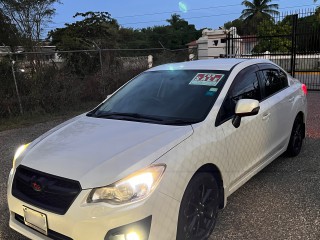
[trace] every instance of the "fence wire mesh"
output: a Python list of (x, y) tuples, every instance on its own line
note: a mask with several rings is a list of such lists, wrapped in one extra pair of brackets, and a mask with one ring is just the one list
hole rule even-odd
[(73, 109), (79, 105), (89, 102), (98, 102), (103, 100), (106, 96), (114, 91), (133, 77), (152, 66), (174, 62), (187, 61), (191, 52), (187, 49), (170, 50), (157, 48), (149, 49), (104, 49), (90, 50), (58, 51), (43, 48), (41, 51), (33, 52), (21, 52), (2, 54), (0, 56), (0, 72), (1, 76), (0, 95), (0, 117), (8, 117), (24, 113), (50, 113), (64, 110)]
[[(308, 86), (309, 90), (320, 90), (320, 7), (317, 10), (309, 9), (292, 12), (284, 13), (280, 15), (274, 16), (273, 20), (266, 20), (255, 26), (248, 26), (248, 29), (242, 29), (241, 37), (236, 31), (231, 31), (227, 37), (227, 44), (226, 53), (227, 57), (244, 58), (263, 58), (271, 60), (283, 68)], [(251, 32), (254, 28), (255, 35)]]

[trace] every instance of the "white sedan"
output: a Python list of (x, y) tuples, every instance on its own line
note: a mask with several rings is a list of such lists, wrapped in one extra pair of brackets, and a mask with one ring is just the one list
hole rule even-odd
[(305, 134), (307, 95), (306, 86), (286, 73), (282, 68), (267, 60), (227, 59), (215, 59), (162, 65), (145, 71), (130, 81), (90, 112), (74, 118), (56, 127), (30, 143), (20, 147), (16, 152), (9, 178), (7, 195), (10, 214), (10, 227), (32, 239), (46, 239), (165, 240), (207, 239), (214, 229), (218, 210), (224, 207), (230, 195), (273, 160), (285, 152), (290, 156), (296, 156), (300, 152)]

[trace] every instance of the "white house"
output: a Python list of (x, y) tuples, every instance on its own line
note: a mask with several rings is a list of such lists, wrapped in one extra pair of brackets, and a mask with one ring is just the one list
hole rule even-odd
[[(229, 33), (233, 38), (237, 38), (239, 37), (236, 32), (236, 28), (232, 27), (230, 30), (222, 29), (213, 30), (205, 29), (202, 32), (202, 37), (201, 37), (196, 41), (198, 45), (198, 59), (206, 59), (223, 57), (226, 55), (227, 51), (227, 37)], [(235, 39), (233, 43), (237, 43), (230, 46), (229, 45), (230, 51), (230, 52), (235, 53), (239, 52), (241, 47), (241, 40), (239, 39)]]

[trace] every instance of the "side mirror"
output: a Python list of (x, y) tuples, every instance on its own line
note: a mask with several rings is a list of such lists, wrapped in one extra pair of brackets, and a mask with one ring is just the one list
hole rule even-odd
[(257, 115), (260, 109), (259, 101), (252, 99), (241, 99), (237, 102), (235, 110), (235, 115), (232, 121), (232, 123), (236, 129), (237, 128), (240, 126), (242, 116), (243, 117)]

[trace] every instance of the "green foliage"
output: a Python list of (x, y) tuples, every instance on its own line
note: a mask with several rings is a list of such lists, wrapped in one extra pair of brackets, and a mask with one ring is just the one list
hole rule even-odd
[(18, 45), (19, 41), (20, 35), (14, 24), (11, 23), (9, 18), (5, 15), (2, 9), (0, 9), (0, 42), (1, 46), (3, 44), (12, 48), (13, 48)]
[(29, 50), (33, 50), (34, 42), (39, 42), (40, 39), (46, 25), (52, 18), (55, 12), (53, 4), (61, 2), (59, 0), (0, 0), (0, 7), (2, 14), (8, 18), (11, 25), (14, 25), (18, 32), (21, 34), (20, 45), (24, 45)]
[(167, 20), (168, 23), (170, 23), (169, 27), (169, 36), (167, 36), (168, 46), (167, 48), (173, 49), (178, 48), (185, 47), (185, 43), (186, 44), (197, 39), (201, 36), (201, 31), (199, 30), (197, 31), (194, 25), (189, 23), (183, 19), (181, 19), (179, 15), (175, 14), (173, 14), (170, 19)]
[(232, 27), (236, 27), (237, 31), (237, 34), (241, 36), (245, 35), (249, 35), (250, 33), (247, 28), (246, 25), (242, 19), (235, 19), (235, 20), (227, 22), (224, 24), (224, 28), (226, 29), (230, 29)]
[(272, 21), (265, 21), (260, 23), (257, 28), (259, 40), (258, 44), (254, 47), (253, 52), (256, 53), (263, 53), (267, 51), (271, 53), (285, 53), (290, 52), (291, 48), (291, 37), (292, 29), (291, 25), (286, 19), (281, 22), (275, 23)]
[[(17, 61), (15, 65), (15, 72), (23, 109), (26, 115), (32, 115), (62, 112), (72, 109), (72, 110), (79, 109), (79, 107), (89, 102), (100, 102), (109, 94), (113, 92), (133, 77), (142, 72), (146, 68), (125, 69), (119, 65), (114, 65), (107, 73), (103, 83), (99, 73), (94, 73), (81, 77), (73, 74), (65, 68), (59, 70), (50, 65), (44, 65), (41, 70), (31, 74), (27, 71), (23, 73), (17, 70), (25, 63)], [(7, 118), (19, 115), (19, 106), (9, 59), (3, 59), (0, 63), (0, 118)], [(107, 92), (104, 91), (104, 84), (107, 83)]]
[[(113, 48), (126, 49), (165, 48), (169, 49), (186, 48), (185, 44), (197, 39), (201, 36), (201, 31), (197, 31), (194, 26), (189, 23), (176, 14), (172, 15), (167, 21), (170, 25), (164, 26), (157, 26), (140, 29), (124, 28), (120, 28), (116, 20), (112, 18), (108, 12), (88, 12), (86, 13), (78, 13), (73, 17), (81, 17), (84, 19), (71, 24), (66, 24), (64, 28), (59, 28), (49, 32), (48, 36), (51, 40), (53, 45), (56, 45), (58, 50), (66, 51), (73, 50), (90, 50), (91, 52), (62, 53), (62, 57), (66, 60), (69, 70), (81, 76), (85, 76), (100, 71), (100, 59), (99, 52), (94, 50), (105, 49), (115, 49)], [(132, 51), (102, 51), (103, 69), (112, 70), (116, 65), (120, 57), (135, 56), (146, 56), (152, 54), (156, 59), (164, 56), (162, 52)], [(178, 58), (178, 54), (171, 54), (172, 56), (167, 59), (175, 60)], [(183, 53), (182, 55), (184, 60), (188, 59)]]
[(115, 48), (118, 35), (119, 26), (116, 20), (112, 18), (108, 12), (88, 12), (84, 13), (77, 13), (72, 17), (76, 18), (81, 16), (83, 19), (74, 23), (69, 24), (65, 24), (65, 28), (58, 28), (54, 30), (49, 32), (48, 37), (52, 39), (52, 44), (56, 45), (60, 50), (92, 49), (96, 49), (95, 42), (101, 48)]
[(0, 60), (0, 89), (0, 117), (8, 114), (12, 113), (13, 109), (11, 102), (11, 101), (15, 96), (14, 80), (13, 79), (11, 69), (11, 65), (9, 59), (4, 58), (6, 59)]
[(77, 98), (80, 94), (79, 93), (79, 81), (72, 76), (57, 72), (56, 69), (50, 66), (46, 66), (41, 72), (36, 73), (31, 76), (25, 76), (24, 82), (20, 82), (20, 86), (22, 98), (21, 99), (23, 103), (24, 108), (31, 112), (37, 112), (52, 113), (58, 111), (62, 109), (67, 105), (71, 105), (77, 103)]
[(320, 50), (320, 7), (318, 7), (315, 12), (316, 13), (309, 16), (303, 17), (298, 19), (297, 29), (297, 33), (299, 34), (297, 37), (297, 44), (298, 52), (304, 52), (302, 53), (311, 52), (319, 52)]
[[(292, 42), (292, 37), (293, 15), (287, 15), (281, 22), (275, 23), (272, 21), (264, 21), (258, 25), (258, 31), (257, 36), (260, 37), (259, 42), (253, 50), (256, 53), (261, 53), (267, 51), (274, 53), (279, 52), (283, 53), (287, 53), (291, 52)], [(316, 8), (315, 14), (309, 16), (303, 17), (298, 18), (296, 33), (297, 33), (296, 37), (297, 51), (299, 53), (311, 53), (320, 51), (320, 44), (319, 46), (320, 38), (319, 34), (320, 30), (320, 8)]]
[[(81, 17), (84, 19), (71, 24), (65, 24), (65, 28), (58, 28), (49, 32), (48, 37), (51, 38), (52, 44), (57, 46), (57, 49), (62, 51), (83, 50), (96, 50), (106, 48), (117, 48), (118, 44), (117, 42), (119, 34), (119, 26), (116, 20), (112, 18), (108, 12), (87, 12), (85, 13), (76, 13), (73, 18)], [(62, 56), (66, 61), (69, 69), (73, 72), (83, 76), (97, 71), (99, 67), (99, 55), (97, 51), (89, 52), (64, 53)]]
[(246, 7), (242, 12), (240, 19), (243, 19), (246, 25), (247, 33), (245, 34), (256, 34), (257, 32), (257, 26), (261, 23), (265, 21), (273, 21), (273, 17), (279, 14), (279, 12), (275, 9), (278, 9), (278, 4), (271, 4), (272, 0), (252, 0), (252, 2), (247, 0), (245, 0), (241, 3)]
[(164, 47), (168, 49), (172, 49), (185, 48), (186, 44), (197, 39), (201, 36), (201, 30), (197, 30), (193, 24), (189, 24), (186, 20), (182, 19), (179, 14), (173, 14), (170, 19), (166, 19), (169, 25), (163, 26), (156, 26), (152, 27), (144, 28), (137, 30), (130, 28), (121, 28), (119, 31), (119, 48), (125, 48), (127, 47), (132, 48), (147, 48)]
[(163, 47), (170, 49), (184, 48), (187, 43), (197, 39), (201, 36), (201, 31), (196, 29), (194, 25), (190, 24), (175, 13), (166, 21), (171, 25), (163, 26), (157, 26), (139, 29), (127, 28), (120, 28), (116, 20), (112, 18), (108, 12), (88, 12), (86, 13), (78, 13), (73, 17), (81, 17), (84, 19), (71, 24), (66, 24), (65, 28), (59, 28), (49, 32), (48, 38), (51, 38), (52, 44), (58, 46), (56, 47), (60, 50), (96, 49), (94, 42), (101, 48), (148, 48)]

